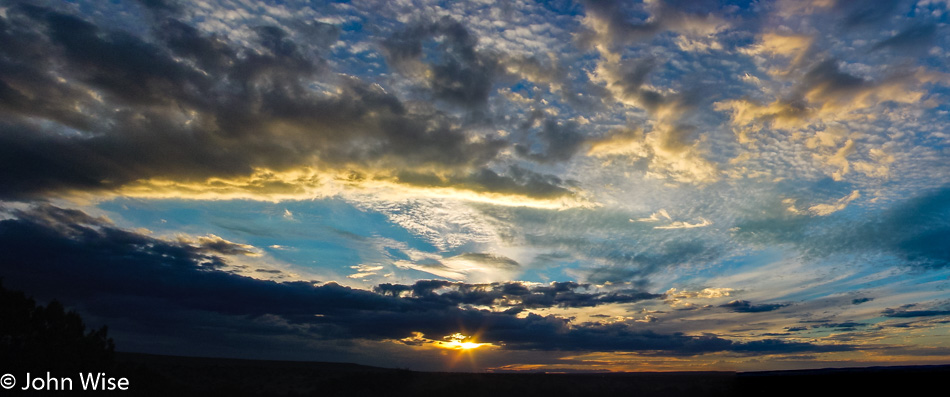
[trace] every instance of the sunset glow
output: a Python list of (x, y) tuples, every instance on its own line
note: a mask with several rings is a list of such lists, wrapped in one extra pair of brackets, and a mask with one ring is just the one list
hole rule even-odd
[(737, 371), (950, 363), (950, 4), (947, 0), (553, 1), (319, 0), (32, 0), (0, 0), (0, 280), (42, 304), (57, 298), (96, 327), (107, 326), (118, 351), (193, 356), (352, 363), (430, 371)]
[(459, 333), (444, 337), (444, 341), (437, 342), (437, 345), (444, 348), (462, 350), (468, 350), (477, 348), (482, 346), (491, 345), (488, 343), (478, 343), (471, 341), (469, 336), (466, 336)]

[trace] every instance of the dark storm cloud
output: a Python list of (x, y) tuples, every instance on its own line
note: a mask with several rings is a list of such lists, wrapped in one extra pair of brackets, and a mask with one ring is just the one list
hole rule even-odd
[(376, 293), (329, 283), (320, 286), (310, 282), (276, 282), (249, 278), (219, 270), (228, 260), (185, 243), (157, 239), (117, 228), (105, 219), (92, 217), (79, 211), (40, 205), (29, 210), (9, 211), (13, 218), (0, 221), (0, 271), (7, 286), (25, 290), (42, 300), (55, 297), (76, 305), (82, 312), (111, 325), (110, 331), (133, 339), (158, 332), (197, 355), (221, 347), (214, 344), (236, 339), (258, 346), (268, 346), (287, 334), (318, 340), (372, 339), (377, 340), (403, 339), (418, 331), (436, 339), (460, 331), (479, 333), (481, 340), (504, 344), (505, 349), (584, 351), (638, 350), (678, 355), (690, 355), (721, 351), (757, 354), (786, 352), (848, 350), (850, 346), (827, 346), (770, 340), (741, 343), (709, 335), (660, 334), (639, 330), (630, 324), (571, 324), (569, 319), (534, 314), (515, 316), (519, 311), (494, 312), (463, 308), (459, 305), (483, 303), (498, 296), (520, 301), (523, 307), (588, 306), (610, 302), (633, 302), (658, 296), (638, 291), (614, 291), (603, 294), (587, 293), (576, 283), (555, 283), (545, 286), (528, 286), (517, 283), (467, 284), (435, 280), (422, 280), (411, 286), (380, 284)]
[[(331, 76), (320, 49), (335, 41), (340, 29), (316, 22), (297, 24), (295, 34), (273, 26), (256, 27), (251, 47), (241, 47), (174, 18), (174, 12), (155, 12), (150, 24), (151, 37), (138, 37), (125, 32), (107, 30), (80, 18), (44, 8), (14, 4), (0, 20), (0, 122), (0, 198), (29, 198), (65, 190), (112, 190), (138, 180), (156, 178), (200, 182), (209, 178), (246, 176), (259, 167), (279, 171), (308, 165), (334, 169), (361, 168), (370, 164), (383, 170), (426, 176), (427, 170), (440, 169), (443, 179), (479, 191), (497, 187), (507, 192), (548, 197), (567, 194), (568, 190), (551, 180), (520, 172), (495, 175), (486, 167), (508, 143), (499, 139), (471, 140), (455, 118), (437, 111), (409, 111), (396, 96), (354, 77)], [(429, 28), (432, 34), (444, 35), (442, 64), (434, 66), (433, 89), (443, 99), (474, 104), (483, 103), (490, 88), (494, 62), (474, 50), (475, 39), (457, 22), (442, 21)], [(334, 78), (339, 94), (321, 94), (306, 85), (311, 81)], [(306, 38), (304, 45), (294, 40), (297, 36)]]
[(543, 148), (539, 151), (535, 151), (530, 147), (520, 144), (515, 146), (516, 151), (519, 155), (540, 163), (545, 163), (565, 161), (571, 158), (581, 147), (585, 141), (585, 136), (578, 129), (577, 123), (573, 122), (560, 123), (553, 120), (545, 120), (541, 131), (537, 133), (538, 140), (543, 144)]
[(790, 332), (794, 332), (807, 331), (808, 329), (808, 327), (800, 326), (795, 326), (793, 327), (786, 327), (785, 329)]
[(709, 98), (708, 93), (702, 93), (702, 88), (698, 85), (680, 93), (664, 95), (652, 89), (643, 88), (650, 74), (658, 64), (653, 58), (646, 58), (621, 63), (618, 67), (616, 79), (612, 83), (620, 90), (614, 94), (622, 99), (635, 101), (638, 105), (651, 112), (655, 112), (664, 106), (675, 108), (681, 112), (693, 109), (698, 101), (702, 98)]
[(831, 97), (850, 94), (857, 91), (864, 87), (867, 81), (863, 79), (841, 71), (838, 65), (838, 60), (834, 59), (827, 59), (814, 66), (806, 73), (801, 81), (800, 89), (806, 92), (815, 92), (824, 97)]
[(865, 327), (869, 326), (867, 324), (858, 322), (848, 321), (850, 322), (834, 323), (823, 323), (816, 325), (812, 326), (812, 328), (833, 328), (839, 331), (852, 331), (858, 328)]
[(663, 294), (654, 294), (643, 291), (626, 289), (603, 292), (588, 292), (590, 285), (573, 282), (554, 282), (548, 285), (537, 286), (518, 282), (499, 282), (483, 284), (470, 284), (437, 280), (421, 280), (410, 286), (395, 284), (381, 284), (374, 288), (376, 292), (391, 296), (402, 296), (409, 299), (452, 307), (460, 305), (479, 305), (508, 308), (517, 310), (556, 307), (590, 307), (610, 303), (630, 303), (646, 300), (661, 298)]
[(852, 350), (851, 346), (816, 345), (808, 343), (786, 342), (774, 339), (745, 342), (736, 342), (710, 335), (698, 336), (688, 336), (680, 333), (660, 334), (649, 331), (637, 331), (625, 324), (618, 323), (606, 324), (586, 324), (582, 327), (576, 327), (560, 334), (549, 332), (558, 328), (552, 321), (530, 314), (526, 320), (531, 320), (536, 331), (534, 338), (521, 342), (522, 348), (553, 350), (620, 351), (654, 351), (661, 354), (680, 355), (686, 356), (721, 351), (727, 351), (750, 354), (766, 354), (804, 352), (843, 351)]
[(554, 175), (539, 173), (514, 165), (501, 173), (487, 168), (483, 168), (466, 175), (439, 177), (427, 174), (411, 172), (402, 172), (397, 175), (399, 182), (422, 187), (454, 187), (478, 191), (486, 191), (498, 193), (520, 194), (536, 198), (555, 198), (573, 194), (569, 188), (573, 186), (574, 182), (569, 180), (565, 181)]
[[(436, 22), (421, 22), (410, 26), (394, 34), (382, 43), (389, 65), (407, 75), (419, 74), (417, 67), (427, 63), (430, 73), (427, 81), (433, 97), (464, 106), (479, 108), (485, 106), (493, 84), (498, 67), (498, 60), (495, 56), (476, 50), (477, 37), (472, 34), (460, 23), (447, 16)], [(423, 49), (424, 41), (440, 36), (442, 40), (437, 47), (438, 54), (431, 61)]]
[(862, 298), (856, 298), (852, 300), (852, 304), (855, 305), (868, 302), (873, 300), (873, 298), (864, 297)]
[(200, 252), (208, 252), (223, 255), (227, 255), (231, 256), (238, 255), (258, 255), (259, 253), (250, 246), (244, 244), (240, 244), (228, 241), (218, 236), (211, 235), (209, 236), (198, 237), (196, 242), (192, 242), (185, 239), (180, 239), (179, 241), (192, 245)]
[(623, 63), (620, 67), (619, 73), (621, 78), (617, 81), (622, 85), (622, 91), (624, 95), (629, 96), (641, 95), (641, 102), (652, 104), (658, 103), (657, 99), (652, 98), (653, 94), (657, 94), (651, 91), (641, 91), (641, 86), (646, 83), (650, 73), (657, 67), (657, 61), (652, 58), (642, 58), (644, 59), (633, 60)]
[(917, 304), (907, 304), (896, 309), (888, 308), (883, 311), (882, 315), (886, 317), (902, 318), (925, 317), (937, 317), (950, 316), (950, 310), (931, 309), (919, 310), (911, 310), (912, 308), (917, 306)]
[(755, 313), (773, 311), (789, 305), (785, 304), (762, 304), (756, 305), (744, 300), (733, 300), (728, 303), (720, 305), (719, 307), (727, 308), (735, 312), (746, 313)]
[[(17, 219), (0, 220), (0, 245), (5, 253), (2, 263), (2, 273), (8, 281), (44, 298), (57, 297), (75, 299), (77, 303), (93, 298), (119, 295), (131, 298), (153, 298), (162, 300), (172, 309), (177, 306), (230, 314), (262, 315), (275, 308), (288, 315), (305, 315), (349, 308), (378, 308), (386, 306), (382, 297), (331, 284), (318, 288), (304, 282), (278, 284), (238, 276), (214, 270), (225, 265), (225, 259), (204, 249), (184, 243), (157, 239), (117, 228), (102, 219), (91, 217), (79, 211), (43, 206), (27, 211), (13, 211)], [(332, 306), (320, 301), (334, 295), (345, 296), (354, 293), (360, 297)]]

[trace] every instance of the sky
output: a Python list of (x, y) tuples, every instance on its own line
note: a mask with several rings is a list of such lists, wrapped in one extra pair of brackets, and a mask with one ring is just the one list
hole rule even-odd
[(2, 1), (0, 7), (0, 270), (4, 287), (23, 290), (42, 302), (58, 298), (93, 326), (107, 325), (119, 351), (199, 356), (347, 362), (419, 370), (506, 372), (755, 370), (949, 363), (950, 347), (950, 3), (945, 0), (645, 1), (446, 1), (412, 0), (332, 2), (287, 0)]

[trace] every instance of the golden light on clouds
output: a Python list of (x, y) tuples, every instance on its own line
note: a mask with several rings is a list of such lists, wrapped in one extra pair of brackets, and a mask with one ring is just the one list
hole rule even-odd
[(477, 335), (466, 335), (460, 332), (445, 336), (441, 340), (437, 340), (428, 338), (421, 332), (413, 332), (412, 336), (398, 340), (398, 343), (413, 346), (421, 346), (434, 347), (442, 349), (461, 351), (471, 351), (475, 349), (483, 347), (488, 348), (494, 348), (499, 346), (486, 342), (476, 342)]
[[(946, 214), (950, 211), (950, 42), (947, 0), (874, 3), (837, 0), (774, 0), (734, 5), (666, 0), (573, 2), (563, 7), (527, 2), (356, 2), (323, 6), (298, 2), (175, 2), (174, 11), (156, 1), (117, 8), (107, 2), (77, 1), (0, 6), (0, 60), (0, 125), (0, 274), (38, 296), (63, 298), (103, 323), (124, 326), (122, 339), (161, 337), (180, 352), (258, 357), (260, 352), (207, 345), (202, 333), (153, 334), (141, 324), (171, 324), (173, 329), (202, 329), (221, 321), (279, 359), (336, 357), (350, 362), (428, 370), (602, 370), (774, 369), (868, 362), (927, 362), (950, 355), (950, 255), (939, 243), (950, 235)], [(100, 309), (105, 298), (117, 300), (126, 311)], [(89, 57), (89, 49), (116, 56)], [(365, 348), (376, 343), (392, 355)]]
[[(593, 142), (587, 154), (595, 158), (608, 159), (616, 157), (626, 159), (633, 162), (648, 158), (651, 171), (646, 173), (646, 177), (664, 180), (671, 180), (682, 183), (697, 184), (711, 183), (719, 179), (719, 173), (717, 167), (705, 158), (698, 142), (689, 143), (683, 132), (669, 124), (658, 122), (656, 128), (648, 133), (638, 130), (626, 130), (618, 131), (602, 139)], [(605, 168), (611, 163), (605, 162)]]
[(443, 337), (443, 341), (439, 341), (435, 342), (435, 345), (442, 348), (457, 350), (469, 350), (478, 348), (484, 346), (491, 346), (491, 343), (482, 343), (474, 342), (471, 335), (469, 336), (459, 333), (454, 334)]
[(443, 177), (447, 186), (428, 186), (402, 182), (388, 172), (364, 172), (331, 170), (323, 171), (308, 167), (283, 171), (277, 171), (259, 168), (249, 175), (230, 178), (215, 177), (202, 181), (185, 181), (166, 179), (144, 179), (123, 187), (116, 194), (121, 196), (148, 199), (233, 200), (247, 200), (273, 202), (320, 199), (334, 197), (363, 201), (369, 199), (395, 201), (416, 198), (435, 198), (512, 207), (525, 207), (543, 209), (591, 208), (599, 206), (584, 197), (582, 193), (550, 197), (535, 197), (527, 192), (496, 192), (462, 183), (453, 184), (451, 179)]

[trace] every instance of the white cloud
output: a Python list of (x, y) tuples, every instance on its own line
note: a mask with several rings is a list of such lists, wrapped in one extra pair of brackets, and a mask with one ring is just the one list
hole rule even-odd
[(811, 206), (808, 210), (812, 213), (819, 216), (825, 216), (844, 209), (851, 202), (861, 197), (858, 190), (854, 190), (848, 195), (839, 199), (835, 203), (829, 204), (819, 204)]
[(682, 221), (675, 221), (668, 225), (662, 226), (655, 226), (654, 229), (684, 229), (704, 227), (711, 225), (713, 223), (704, 218), (699, 218), (700, 222), (695, 223), (691, 223)]
[[(672, 221), (672, 219), (668, 212), (664, 209), (660, 209), (647, 218), (640, 218), (635, 221), (640, 222), (656, 222), (661, 220), (661, 217), (667, 220)], [(634, 222), (632, 219), (629, 221)]]
[(681, 221), (674, 221), (668, 211), (664, 209), (660, 209), (649, 216), (651, 217), (641, 218), (635, 220), (630, 218), (630, 222), (659, 222), (665, 220), (671, 222), (665, 225), (654, 226), (654, 229), (682, 229), (703, 227), (711, 225), (713, 223), (704, 218), (700, 217), (698, 222), (692, 223)]
[(347, 278), (356, 279), (361, 279), (377, 275), (377, 272), (383, 269), (385, 267), (381, 265), (371, 265), (361, 264), (354, 266), (350, 266), (350, 268), (356, 270), (356, 273), (347, 276)]

